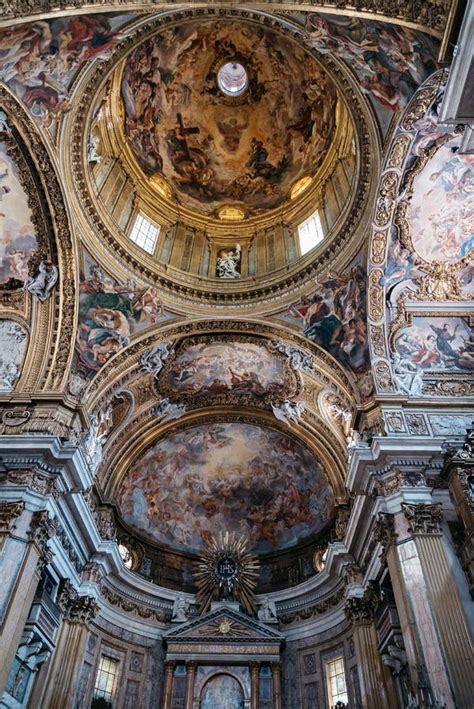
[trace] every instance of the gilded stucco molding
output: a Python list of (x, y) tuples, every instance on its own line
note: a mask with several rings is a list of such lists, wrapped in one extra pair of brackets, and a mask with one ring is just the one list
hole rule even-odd
[[(34, 391), (40, 389), (60, 389), (67, 376), (75, 333), (76, 287), (75, 251), (63, 194), (48, 150), (40, 138), (37, 130), (18, 101), (4, 88), (0, 86), (0, 105), (7, 115), (10, 123), (22, 138), (36, 174), (34, 182), (30, 170), (16, 152), (12, 157), (19, 160), (19, 174), (27, 193), (34, 223), (37, 228), (39, 246), (46, 256), (58, 261), (60, 276), (59, 286), (49, 300), (43, 303), (35, 301), (32, 306), (32, 338), (36, 346), (27, 353), (23, 386), (20, 378), (20, 386), (25, 391)], [(39, 184), (44, 193), (42, 197), (37, 193)], [(47, 208), (42, 208), (42, 201), (46, 204)]]
[[(278, 0), (261, 0), (254, 2), (244, 1), (238, 4), (243, 7), (247, 5), (269, 11), (288, 12), (295, 10), (299, 12), (327, 12), (396, 23), (424, 31), (439, 37), (443, 35), (453, 4), (450, 0), (417, 0), (413, 2), (402, 0), (367, 0), (357, 3), (334, 0), (323, 0), (319, 2), (299, 2), (299, 0), (287, 0), (283, 3)], [(52, 13), (56, 16), (85, 12), (121, 10), (123, 12), (133, 11), (140, 12), (161, 9), (165, 11), (180, 5), (176, 0), (157, 2), (153, 0), (120, 0), (120, 2), (107, 2), (107, 0), (42, 0), (4, 0), (3, 25), (18, 19), (23, 22)], [(205, 2), (188, 0), (186, 6), (227, 6), (232, 7), (230, 0)]]

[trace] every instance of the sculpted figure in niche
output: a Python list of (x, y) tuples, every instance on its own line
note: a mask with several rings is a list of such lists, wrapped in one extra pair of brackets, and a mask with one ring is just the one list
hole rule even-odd
[(39, 264), (38, 269), (34, 276), (29, 276), (24, 284), (24, 289), (30, 293), (43, 303), (47, 299), (58, 280), (59, 274), (58, 268), (48, 261), (42, 259)]
[(271, 404), (272, 410), (276, 418), (286, 424), (291, 426), (291, 422), (297, 423), (303, 414), (304, 408), (303, 403), (299, 401), (294, 403), (288, 400), (279, 405)]
[(189, 603), (183, 596), (179, 596), (175, 599), (173, 609), (172, 620), (179, 622), (184, 622), (188, 620), (189, 607)]
[(260, 607), (258, 611), (258, 619), (263, 622), (273, 621), (277, 620), (277, 612), (275, 603), (271, 600), (267, 594), (263, 599)]
[(229, 251), (225, 249), (221, 249), (218, 253), (216, 270), (219, 278), (239, 278), (240, 274), (239, 270), (241, 257), (241, 248), (240, 244), (237, 244), (234, 250)]
[(8, 124), (8, 120), (7, 115), (4, 111), (0, 111), (0, 132), (6, 132), (10, 134), (11, 130)]

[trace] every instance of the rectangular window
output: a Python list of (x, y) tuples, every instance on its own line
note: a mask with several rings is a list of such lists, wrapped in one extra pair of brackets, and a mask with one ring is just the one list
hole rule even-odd
[(304, 255), (312, 249), (323, 240), (324, 236), (319, 212), (317, 209), (306, 221), (299, 225), (298, 232), (301, 255)]
[(138, 246), (146, 251), (150, 254), (153, 254), (159, 233), (159, 227), (148, 220), (142, 213), (138, 213), (132, 228), (130, 235), (130, 239)]
[(95, 699), (103, 699), (111, 705), (112, 699), (116, 689), (119, 669), (119, 661), (104, 655), (100, 659), (99, 669), (98, 670), (95, 683), (93, 697)]
[(336, 706), (337, 702), (342, 702), (345, 706), (348, 701), (348, 697), (345, 677), (343, 656), (340, 656), (332, 659), (326, 662), (326, 679), (327, 683), (329, 707), (332, 709)]

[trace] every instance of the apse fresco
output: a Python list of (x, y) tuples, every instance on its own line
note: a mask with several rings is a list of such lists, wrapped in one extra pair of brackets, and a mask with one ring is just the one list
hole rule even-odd
[(391, 111), (402, 110), (416, 90), (437, 67), (438, 42), (426, 34), (391, 24), (381, 22), (342, 16), (310, 13), (306, 17), (305, 28), (314, 47), (323, 54), (335, 54), (346, 61), (359, 78), (361, 89)]
[(225, 422), (191, 427), (157, 442), (132, 468), (122, 483), (117, 499), (120, 512), (125, 523), (146, 534), (154, 541), (191, 551), (199, 551), (210, 537), (220, 530), (234, 531), (246, 535), (258, 553), (292, 546), (323, 528), (331, 518), (334, 503), (333, 494), (319, 463), (312, 454), (288, 436), (278, 431), (249, 424)]
[[(291, 185), (303, 174), (314, 173), (322, 161), (331, 142), (335, 126), (336, 90), (326, 74), (309, 54), (287, 38), (270, 30), (242, 20), (231, 21), (201, 20), (199, 24), (192, 23), (162, 31), (133, 52), (125, 66), (121, 89), (125, 112), (125, 133), (135, 157), (146, 175), (162, 174), (171, 181), (184, 205), (210, 213), (223, 203), (241, 204), (246, 210), (262, 210), (277, 207), (287, 198)], [(242, 97), (226, 97), (217, 86), (217, 74), (221, 65), (231, 59), (240, 62), (248, 73), (248, 88)]]
[(395, 341), (395, 349), (406, 359), (426, 370), (474, 370), (474, 334), (466, 318), (456, 317), (421, 317), (413, 317), (413, 324), (401, 330), (397, 335)]
[(342, 275), (329, 273), (317, 281), (313, 293), (292, 304), (288, 312), (283, 318), (299, 325), (305, 336), (328, 352), (343, 365), (350, 368), (356, 373), (363, 373), (368, 369), (370, 361), (367, 337), (366, 288), (366, 277), (364, 268), (358, 264)]
[(80, 284), (80, 298), (79, 323), (76, 344), (76, 361), (75, 370), (79, 369), (85, 377), (90, 377), (115, 354), (129, 344), (132, 335), (147, 327), (172, 316), (164, 312), (159, 298), (157, 289), (149, 286), (139, 286), (133, 281), (122, 283), (115, 280), (101, 269), (86, 253), (84, 271)]
[(117, 43), (123, 36), (119, 29), (131, 16), (116, 14), (96, 14), (65, 17), (12, 26), (0, 30), (0, 78), (28, 108), (33, 116), (48, 128), (56, 123), (63, 114), (70, 110), (69, 88), (76, 73), (88, 60), (108, 58)]
[(413, 184), (413, 193), (407, 215), (413, 245), (418, 254), (427, 261), (455, 261), (467, 256), (474, 246), (474, 155), (458, 154), (461, 138), (457, 137), (442, 145), (428, 161), (421, 172), (415, 178)]
[(204, 687), (201, 696), (200, 709), (241, 709), (244, 705), (244, 695), (243, 690), (238, 680), (230, 675), (222, 673), (216, 675), (209, 680)]
[(31, 221), (31, 211), (29, 207), (26, 194), (20, 182), (17, 169), (7, 153), (5, 144), (0, 142), (0, 287), (7, 288), (21, 287), (28, 277), (29, 270), (28, 261), (38, 246), (34, 227)]
[(266, 394), (276, 396), (282, 391), (285, 381), (283, 366), (280, 360), (263, 346), (250, 343), (231, 342), (211, 344), (203, 343), (188, 347), (175, 358), (167, 377), (169, 386), (176, 391), (187, 394), (214, 394), (230, 392), (252, 394), (258, 396)]

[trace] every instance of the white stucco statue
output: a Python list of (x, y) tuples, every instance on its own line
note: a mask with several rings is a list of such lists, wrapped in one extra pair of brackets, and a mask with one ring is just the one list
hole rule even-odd
[(189, 603), (184, 597), (180, 595), (175, 599), (173, 607), (172, 620), (179, 622), (184, 622), (188, 620), (189, 607)]
[(99, 163), (101, 160), (101, 156), (97, 153), (97, 149), (100, 142), (99, 136), (90, 136), (88, 143), (87, 150), (87, 157), (89, 163)]
[(393, 380), (399, 391), (409, 395), (421, 395), (423, 386), (422, 369), (408, 359), (401, 357), (400, 353), (396, 352), (392, 355)]
[(0, 132), (6, 132), (10, 134), (11, 130), (8, 124), (8, 119), (7, 115), (4, 111), (0, 111)]
[(155, 406), (152, 413), (158, 418), (160, 419), (161, 423), (180, 418), (186, 411), (186, 405), (172, 403), (168, 398), (164, 398)]
[(156, 375), (161, 371), (166, 361), (174, 352), (171, 341), (163, 342), (157, 345), (143, 355), (140, 360), (141, 367), (146, 371)]
[(29, 276), (25, 282), (23, 288), (43, 303), (47, 299), (58, 280), (59, 274), (58, 268), (51, 263), (42, 259), (34, 276)]
[(240, 278), (238, 267), (241, 257), (241, 247), (238, 243), (234, 251), (221, 250), (217, 259), (217, 274), (219, 278)]
[(263, 597), (262, 602), (257, 614), (260, 621), (265, 622), (273, 621), (277, 620), (277, 613), (276, 606), (274, 602), (270, 600), (269, 595)]
[(303, 403), (299, 401), (294, 403), (288, 400), (279, 405), (271, 404), (273, 413), (277, 419), (290, 426), (292, 422), (297, 423), (303, 414), (304, 408)]

